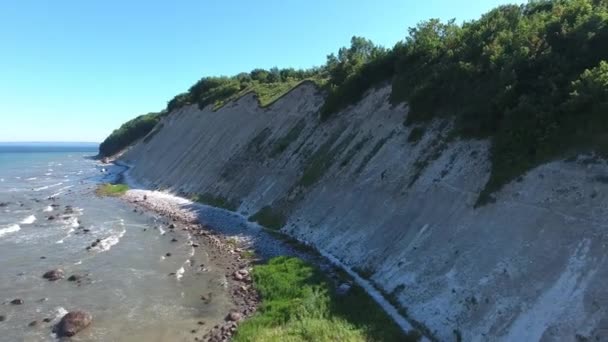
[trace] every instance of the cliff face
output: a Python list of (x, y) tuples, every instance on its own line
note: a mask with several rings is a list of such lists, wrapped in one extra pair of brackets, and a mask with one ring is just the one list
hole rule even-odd
[(370, 91), (361, 102), (321, 124), (317, 112), (324, 100), (313, 85), (304, 83), (267, 108), (261, 108), (252, 94), (216, 110), (184, 107), (163, 118), (158, 128), (124, 154), (122, 160), (132, 165), (131, 176), (143, 184), (179, 192), (209, 194), (239, 203), (238, 211), (250, 216), (267, 205), (283, 226), (285, 232), (315, 245), (364, 275), (407, 309), (410, 318), (426, 325), (439, 340), (454, 340), (457, 332), (466, 341), (504, 340), (521, 341), (548, 340), (573, 340), (584, 337), (608, 337), (608, 266), (606, 261), (608, 237), (608, 169), (604, 160), (582, 155), (571, 161), (556, 161), (538, 167), (496, 193), (496, 202), (474, 209), (474, 205), (490, 174), (489, 141), (466, 141), (449, 138), (450, 122), (432, 121), (424, 131), (401, 125), (408, 109), (405, 105), (393, 107), (388, 103), (390, 86)]

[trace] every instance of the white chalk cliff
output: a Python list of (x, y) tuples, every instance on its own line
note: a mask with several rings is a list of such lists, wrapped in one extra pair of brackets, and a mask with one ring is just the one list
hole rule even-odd
[(285, 215), (284, 232), (310, 243), (366, 276), (407, 310), (408, 318), (423, 324), (438, 340), (449, 341), (461, 335), (463, 341), (566, 341), (608, 339), (608, 168), (606, 162), (590, 155), (567, 161), (555, 161), (535, 168), (495, 194), (496, 202), (473, 208), (490, 175), (489, 141), (446, 139), (451, 124), (437, 120), (429, 124), (419, 142), (407, 142), (412, 128), (403, 125), (408, 106), (391, 106), (388, 101), (390, 86), (369, 91), (363, 100), (322, 123), (317, 115), (324, 98), (313, 84), (305, 82), (265, 109), (260, 107), (253, 93), (215, 110), (188, 105), (165, 116), (155, 130), (121, 157), (133, 167), (129, 174), (142, 184), (176, 192), (207, 193), (240, 202), (238, 211), (250, 216), (266, 205)]

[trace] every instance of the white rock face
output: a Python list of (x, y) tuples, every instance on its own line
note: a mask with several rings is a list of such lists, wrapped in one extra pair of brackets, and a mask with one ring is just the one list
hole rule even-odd
[[(260, 108), (254, 96), (248, 95), (214, 112), (208, 108), (202, 111), (193, 106), (182, 108), (163, 119), (161, 129), (151, 134), (122, 156), (123, 161), (133, 165), (130, 175), (146, 186), (161, 187), (177, 193), (210, 193), (242, 202), (238, 211), (251, 215), (268, 204), (288, 214), (284, 231), (308, 242), (353, 268), (369, 273), (376, 286), (395, 295), (413, 319), (426, 325), (439, 340), (455, 340), (456, 330), (464, 341), (554, 341), (608, 338), (608, 251), (608, 168), (605, 161), (583, 156), (572, 162), (555, 161), (532, 170), (496, 193), (496, 202), (477, 208), (473, 205), (490, 175), (489, 142), (454, 140), (447, 143), (440, 137), (448, 132), (449, 122), (431, 122), (421, 140), (414, 144), (407, 141), (412, 128), (401, 125), (407, 113), (406, 106), (392, 107), (388, 102), (390, 86), (370, 91), (362, 101), (321, 124), (316, 113), (324, 100), (314, 87), (306, 82), (267, 108)], [(318, 180), (311, 185), (298, 183), (319, 149), (328, 151), (317, 158)], [(277, 148), (278, 142), (299, 124), (303, 128), (283, 150)]]

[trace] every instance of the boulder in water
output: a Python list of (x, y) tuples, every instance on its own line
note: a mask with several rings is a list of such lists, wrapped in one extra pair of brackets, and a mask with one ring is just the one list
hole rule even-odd
[(2, 322), (6, 320), (6, 317), (2, 315), (0, 315), (0, 322)]
[(24, 304), (24, 301), (21, 299), (15, 299), (11, 301), (10, 304), (15, 305), (20, 305)]
[(75, 335), (79, 332), (83, 330), (91, 324), (93, 319), (91, 314), (83, 311), (73, 311), (66, 314), (56, 326), (55, 329), (56, 334), (60, 337), (70, 337)]
[(43, 278), (46, 279), (50, 281), (55, 281), (64, 278), (65, 273), (64, 272), (63, 270), (59, 269), (54, 269), (56, 270), (51, 270), (47, 272), (43, 275)]

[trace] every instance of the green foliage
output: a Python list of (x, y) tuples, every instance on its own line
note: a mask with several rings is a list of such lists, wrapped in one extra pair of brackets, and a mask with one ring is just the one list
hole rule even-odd
[(425, 132), (425, 128), (421, 126), (418, 126), (413, 128), (408, 136), (407, 141), (411, 143), (415, 144), (424, 136)]
[(203, 194), (198, 194), (191, 197), (192, 201), (198, 202), (204, 204), (215, 207), (221, 208), (232, 211), (237, 211), (239, 203), (219, 195), (214, 195), (210, 193), (205, 193)]
[(321, 179), (334, 162), (347, 147), (357, 134), (356, 132), (351, 133), (341, 140), (336, 146), (332, 148), (344, 131), (339, 129), (334, 132), (315, 152), (308, 161), (303, 173), (297, 184), (301, 186), (307, 187), (311, 186)]
[(96, 190), (96, 194), (99, 196), (104, 196), (117, 197), (121, 196), (126, 193), (129, 189), (129, 187), (125, 184), (100, 184)]
[(155, 126), (159, 121), (163, 113), (151, 113), (139, 116), (127, 122), (117, 129), (100, 144), (99, 153), (101, 157), (111, 156), (119, 152), (141, 138), (147, 135)]
[(276, 141), (271, 152), (270, 157), (274, 157), (284, 152), (289, 146), (293, 141), (297, 140), (300, 135), (304, 129), (306, 125), (305, 119), (300, 119), (287, 133)]
[[(169, 102), (167, 109), (171, 111), (187, 104), (212, 105), (216, 108), (250, 91), (256, 93), (262, 105), (268, 105), (304, 80), (313, 80), (324, 89), (327, 96), (319, 115), (324, 120), (360, 100), (367, 90), (387, 82), (392, 82), (391, 100), (393, 104), (407, 101), (409, 108), (406, 124), (416, 123), (418, 127), (435, 118), (454, 119), (454, 134), (467, 138), (488, 138), (492, 141), (491, 154), (492, 168), (490, 178), (480, 199), (481, 204), (490, 194), (536, 165), (559, 157), (569, 150), (592, 149), (602, 154), (608, 154), (608, 120), (605, 115), (607, 107), (608, 17), (608, 0), (536, 0), (524, 5), (506, 5), (493, 9), (478, 19), (458, 25), (454, 21), (442, 22), (436, 19), (425, 21), (410, 29), (407, 37), (388, 50), (360, 37), (352, 37), (350, 46), (328, 56), (325, 66), (304, 70), (284, 69), (258, 70), (229, 77), (204, 77), (186, 92), (177, 96)], [(115, 132), (101, 147), (101, 155), (111, 155), (148, 132), (154, 124), (138, 120)], [(304, 178), (304, 183), (311, 184), (321, 177), (331, 157), (316, 158)], [(414, 143), (422, 134), (422, 128), (415, 128), (409, 137)]]
[(258, 212), (251, 216), (247, 219), (251, 222), (256, 222), (265, 227), (271, 229), (276, 230), (280, 229), (286, 224), (287, 220), (284, 214), (278, 210), (269, 206), (263, 206)]
[(331, 283), (319, 270), (297, 258), (278, 257), (270, 260), (266, 265), (257, 265), (253, 271), (254, 285), (262, 297), (262, 304), (257, 314), (239, 326), (233, 341), (322, 341), (418, 341), (418, 336), (412, 333), (407, 337), (361, 288), (355, 286), (346, 294), (342, 296), (337, 295)]

